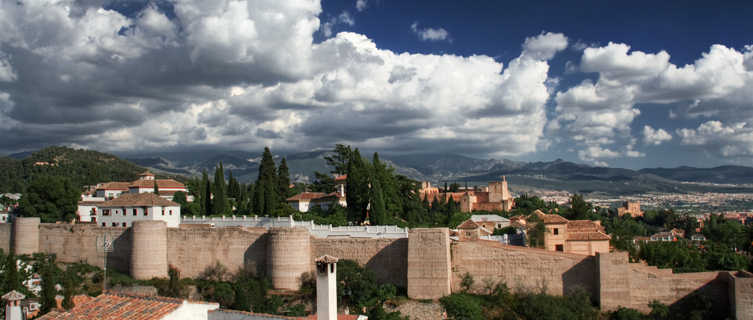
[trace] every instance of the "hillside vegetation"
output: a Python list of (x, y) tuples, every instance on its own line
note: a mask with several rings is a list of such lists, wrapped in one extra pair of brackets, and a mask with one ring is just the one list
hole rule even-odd
[(65, 177), (77, 188), (102, 182), (111, 181), (127, 181), (134, 180), (146, 169), (112, 155), (95, 151), (75, 149), (55, 146), (41, 149), (22, 159), (16, 159), (9, 157), (0, 157), (0, 192), (23, 192), (37, 176), (52, 176)]

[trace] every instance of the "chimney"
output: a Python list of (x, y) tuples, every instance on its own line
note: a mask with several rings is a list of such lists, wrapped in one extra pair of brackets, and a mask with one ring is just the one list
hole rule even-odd
[(337, 315), (336, 270), (336, 264), (339, 259), (328, 255), (325, 255), (316, 259), (317, 300), (317, 320), (337, 320)]
[(62, 305), (64, 298), (64, 296), (60, 295), (56, 295), (54, 299), (55, 299), (56, 304), (56, 308), (61, 311), (64, 310), (63, 306)]

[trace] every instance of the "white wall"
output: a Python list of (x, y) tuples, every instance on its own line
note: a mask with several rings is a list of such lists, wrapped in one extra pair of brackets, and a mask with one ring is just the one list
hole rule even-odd
[[(179, 227), (180, 221), (180, 206), (163, 207), (158, 206), (150, 207), (146, 207), (148, 215), (145, 215), (144, 207), (134, 207), (126, 206), (124, 207), (100, 207), (97, 211), (97, 225), (108, 227), (131, 227), (134, 221), (149, 220), (158, 220), (165, 221), (168, 227), (175, 228)], [(107, 216), (103, 215), (104, 210), (110, 210)], [(134, 216), (134, 209), (136, 212)]]
[(208, 310), (215, 310), (219, 308), (219, 303), (199, 303), (191, 302), (184, 300), (182, 305), (177, 309), (169, 314), (163, 317), (162, 320), (208, 320)]

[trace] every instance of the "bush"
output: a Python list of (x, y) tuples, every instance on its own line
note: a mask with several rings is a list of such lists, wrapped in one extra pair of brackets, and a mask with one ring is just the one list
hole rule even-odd
[(459, 294), (454, 294), (441, 298), (440, 302), (445, 309), (448, 315), (451, 319), (462, 320), (480, 320), (484, 319), (483, 312), (480, 299), (472, 295), (464, 293)]

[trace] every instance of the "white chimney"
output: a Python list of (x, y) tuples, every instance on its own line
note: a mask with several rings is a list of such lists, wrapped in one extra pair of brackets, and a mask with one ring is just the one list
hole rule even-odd
[(20, 304), (23, 299), (25, 299), (24, 295), (14, 290), (2, 296), (2, 299), (8, 301), (6, 305), (5, 312), (5, 320), (21, 320), (25, 318), (22, 313), (22, 310)]
[(316, 259), (317, 299), (317, 320), (337, 320), (337, 297), (336, 266), (338, 259), (329, 255), (325, 255)]

